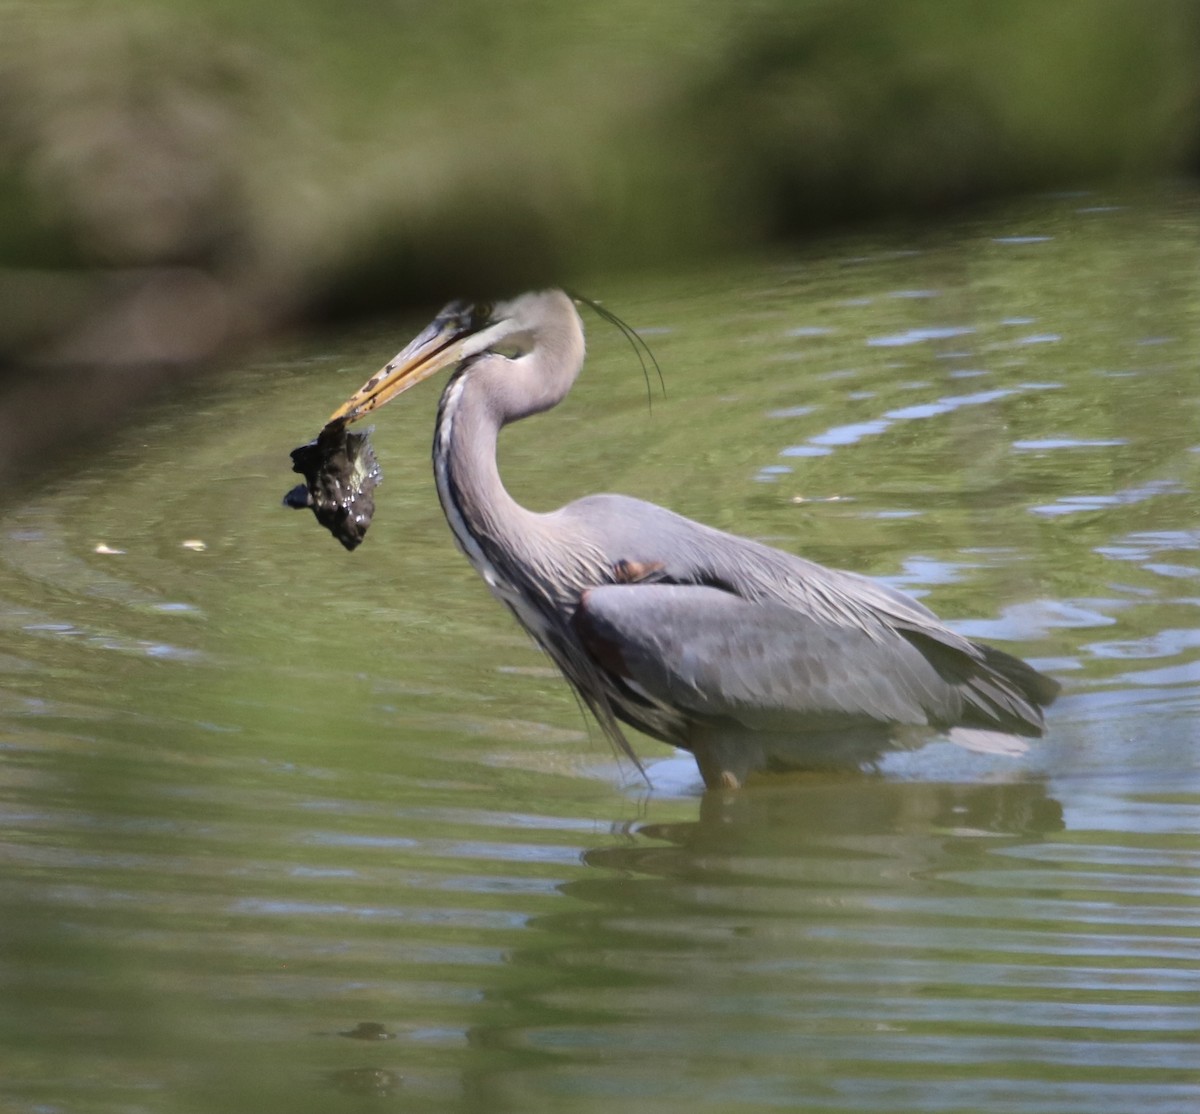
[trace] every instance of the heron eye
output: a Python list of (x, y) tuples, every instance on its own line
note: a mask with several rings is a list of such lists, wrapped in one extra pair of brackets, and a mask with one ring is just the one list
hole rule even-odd
[(468, 331), (475, 332), (480, 330), (490, 323), (494, 308), (491, 303), (481, 302), (470, 307), (470, 313)]

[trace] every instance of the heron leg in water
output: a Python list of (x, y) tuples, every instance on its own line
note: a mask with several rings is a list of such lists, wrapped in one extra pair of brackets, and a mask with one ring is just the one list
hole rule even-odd
[(908, 748), (928, 739), (933, 729), (918, 726), (860, 725), (846, 728), (785, 731), (760, 731), (727, 722), (692, 730), (687, 746), (694, 756), (706, 786), (710, 788), (740, 788), (752, 774), (871, 766), (888, 750)]
[(696, 761), (706, 787), (710, 789), (739, 789), (751, 773), (765, 769), (768, 764), (767, 757), (760, 743), (752, 737), (742, 735), (736, 738), (725, 732), (699, 729), (693, 731), (687, 745)]

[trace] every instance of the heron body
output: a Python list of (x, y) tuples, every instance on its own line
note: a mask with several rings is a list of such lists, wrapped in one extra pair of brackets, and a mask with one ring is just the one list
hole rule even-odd
[(705, 526), (646, 501), (613, 494), (587, 496), (550, 513), (531, 512), (512, 499), (501, 481), (495, 456), (501, 427), (551, 408), (564, 398), (584, 364), (583, 325), (568, 295), (554, 290), (528, 294), (485, 310), (455, 302), (330, 419), (351, 422), (444, 366), (456, 367), (438, 406), (433, 455), (438, 494), (457, 543), (489, 587), (555, 662), (611, 740), (637, 761), (620, 724), (693, 752), (708, 787), (739, 785), (752, 771), (866, 760), (897, 741), (941, 730), (966, 745), (984, 749), (1017, 749), (1020, 738), (1043, 734), (1043, 707), (1053, 700), (1059, 685), (1011, 655), (960, 636), (917, 601), (880, 583)]

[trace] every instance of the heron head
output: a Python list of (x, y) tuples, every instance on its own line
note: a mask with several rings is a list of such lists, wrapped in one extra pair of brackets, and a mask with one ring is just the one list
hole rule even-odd
[(522, 295), (510, 301), (492, 304), (455, 301), (444, 307), (427, 327), (329, 417), (329, 422), (353, 422), (443, 369), (490, 351), (509, 356), (520, 355), (532, 348), (539, 334), (556, 311), (561, 312), (564, 306), (578, 320), (571, 299), (561, 291), (551, 290)]

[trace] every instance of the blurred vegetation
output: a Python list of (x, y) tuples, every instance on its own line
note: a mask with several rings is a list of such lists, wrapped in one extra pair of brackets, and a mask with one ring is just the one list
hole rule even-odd
[(701, 0), (482, 3), (477, 0), (295, 0), (249, 4), (229, 0), (0, 0), (0, 363), (14, 371), (0, 405), (0, 473), (33, 448), (25, 417), (42, 396), (31, 367), (76, 375), (90, 394), (85, 412), (61, 415), (64, 431), (102, 422), (167, 373), (203, 364), (285, 322), (332, 314), (367, 313), (484, 289), (488, 293), (642, 267), (660, 267), (865, 218), (914, 214), (1015, 191), (1189, 172), (1200, 132), (1200, 9), (1185, 0), (1078, 0), (1050, 5), (1036, 0), (753, 0), (737, 5)]

